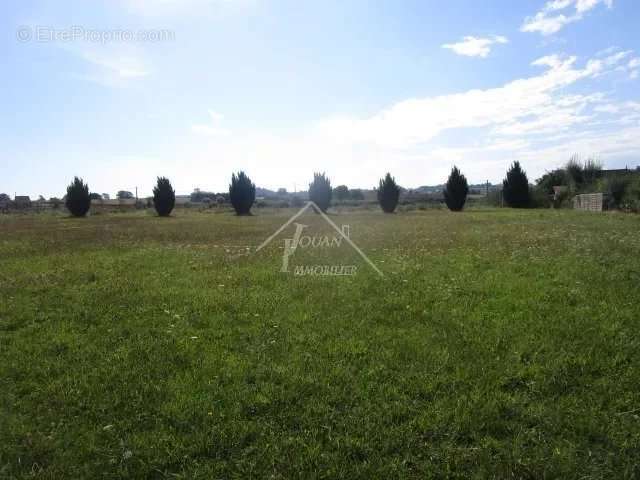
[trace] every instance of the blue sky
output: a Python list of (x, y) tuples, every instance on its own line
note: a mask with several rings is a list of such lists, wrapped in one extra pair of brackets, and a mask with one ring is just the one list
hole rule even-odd
[(0, 192), (60, 197), (74, 174), (83, 177), (97, 193), (139, 189), (140, 196), (149, 194), (157, 175), (168, 175), (179, 194), (196, 188), (225, 191), (232, 171), (245, 169), (258, 185), (270, 188), (304, 189), (314, 170), (326, 171), (334, 183), (370, 189), (387, 170), (405, 187), (443, 183), (452, 165), (457, 164), (472, 182), (500, 181), (511, 160), (520, 160), (532, 181), (546, 171), (565, 162), (573, 154), (598, 157), (608, 167), (640, 165), (640, 41), (636, 31), (640, 18), (640, 3), (635, 0), (470, 1), (368, 1), (170, 0), (20, 1), (0, 5), (0, 72)]

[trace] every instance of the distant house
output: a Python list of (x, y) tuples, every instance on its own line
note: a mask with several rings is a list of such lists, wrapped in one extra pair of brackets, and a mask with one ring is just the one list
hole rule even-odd
[(29, 196), (15, 196), (14, 201), (15, 208), (19, 209), (28, 208), (29, 208), (33, 205)]

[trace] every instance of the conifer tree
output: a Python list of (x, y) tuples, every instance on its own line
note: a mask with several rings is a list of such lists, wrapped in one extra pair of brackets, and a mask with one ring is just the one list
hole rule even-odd
[(157, 177), (157, 184), (153, 190), (153, 204), (159, 216), (169, 216), (175, 205), (175, 192), (169, 180), (165, 177)]
[(503, 181), (503, 197), (508, 206), (515, 208), (525, 208), (530, 206), (530, 196), (528, 179), (526, 174), (522, 169), (518, 161), (515, 161), (507, 172), (506, 178)]
[(84, 217), (90, 209), (91, 200), (88, 186), (80, 177), (74, 177), (73, 181), (67, 188), (67, 193), (65, 203), (67, 208), (74, 217)]
[(323, 212), (326, 212), (331, 203), (332, 194), (332, 190), (330, 181), (324, 173), (314, 173), (314, 180), (309, 186), (309, 199), (316, 204), (319, 209)]
[(380, 206), (385, 213), (393, 213), (397, 206), (399, 200), (400, 188), (396, 183), (394, 178), (388, 172), (385, 177), (379, 180), (379, 186), (377, 192), (377, 196)]
[(462, 211), (466, 202), (468, 191), (468, 184), (465, 177), (455, 165), (452, 170), (445, 186), (444, 193), (445, 202), (450, 211)]
[(255, 185), (247, 175), (242, 170), (237, 174), (232, 174), (232, 179), (229, 188), (229, 199), (237, 215), (250, 215), (250, 211), (255, 199), (255, 193), (256, 189)]

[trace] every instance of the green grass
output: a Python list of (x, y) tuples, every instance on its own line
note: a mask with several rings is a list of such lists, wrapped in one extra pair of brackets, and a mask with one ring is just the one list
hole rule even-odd
[[(331, 216), (337, 224), (350, 224), (352, 238), (386, 274), (382, 280), (362, 262), (356, 276), (335, 278), (297, 277), (280, 273), (282, 238), (257, 254), (245, 254), (269, 236), (293, 211), (261, 212), (252, 217), (182, 211), (167, 219), (144, 214), (111, 214), (79, 219), (42, 215), (0, 217), (0, 478), (583, 478), (636, 478), (640, 476), (640, 237), (640, 216), (562, 211), (504, 210), (473, 210), (458, 214), (435, 210), (386, 215), (376, 212), (351, 212)], [(316, 226), (316, 216), (304, 220)]]

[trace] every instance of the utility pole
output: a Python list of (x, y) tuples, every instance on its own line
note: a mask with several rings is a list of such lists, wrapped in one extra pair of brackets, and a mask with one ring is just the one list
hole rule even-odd
[(135, 194), (136, 204), (138, 200), (138, 188), (136, 185), (135, 190)]

